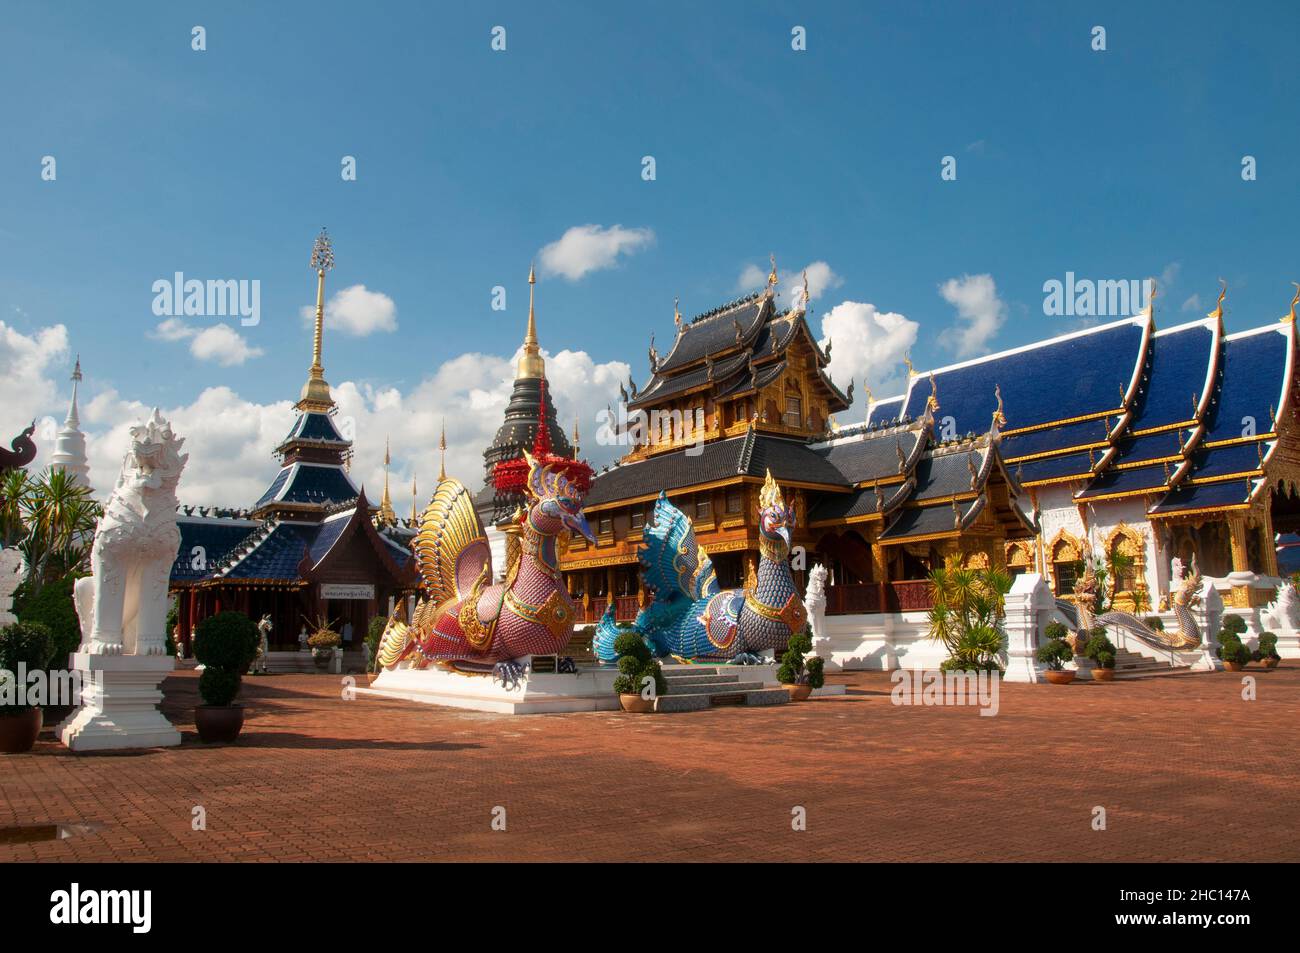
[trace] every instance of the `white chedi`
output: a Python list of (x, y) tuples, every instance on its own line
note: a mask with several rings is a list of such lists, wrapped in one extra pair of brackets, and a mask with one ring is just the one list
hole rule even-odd
[(124, 458), (121, 473), (97, 526), (91, 557), (92, 576), (77, 581), (74, 596), (82, 630), (81, 652), (106, 655), (165, 655), (167, 598), (170, 571), (179, 547), (180, 536), (175, 517), (177, 502), (176, 487), (188, 456), (179, 452), (183, 443), (155, 407), (150, 418), (130, 429), (131, 448)]

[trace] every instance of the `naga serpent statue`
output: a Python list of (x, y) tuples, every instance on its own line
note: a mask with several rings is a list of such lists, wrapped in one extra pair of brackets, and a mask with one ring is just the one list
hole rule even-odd
[(36, 457), (37, 449), (32, 437), (35, 430), (34, 422), (10, 443), (11, 450), (0, 447), (0, 475), (12, 469), (18, 469), (31, 463)]
[(510, 545), (504, 582), (492, 584), (491, 554), (487, 538), (469, 492), (459, 480), (443, 477), (423, 514), (413, 547), (424, 590), (409, 624), (391, 616), (379, 644), (378, 662), (381, 669), (442, 667), (469, 672), (491, 672), (509, 686), (518, 683), (528, 656), (556, 654), (570, 639), (576, 615), (575, 606), (564, 585), (558, 566), (558, 536), (571, 532), (595, 541), (581, 508), (582, 494), (565, 476), (545, 468), (525, 451), (530, 469), (527, 484), (530, 506), (522, 518), (515, 545)]
[(1096, 625), (1112, 625), (1122, 628), (1140, 638), (1169, 649), (1190, 649), (1202, 644), (1202, 634), (1191, 610), (1200, 600), (1199, 592), (1202, 580), (1193, 555), (1190, 573), (1184, 578), (1172, 601), (1172, 608), (1178, 623), (1177, 631), (1170, 633), (1154, 629), (1131, 613), (1113, 610), (1094, 616), (1093, 611), (1098, 587), (1098, 583), (1091, 558), (1085, 558), (1085, 570), (1075, 588), (1075, 606), (1078, 612), (1079, 634), (1075, 638), (1075, 652), (1080, 650), (1078, 643)]
[[(759, 545), (761, 557), (753, 589), (720, 590), (711, 561), (698, 545), (691, 520), (670, 503), (662, 491), (655, 505), (653, 524), (646, 527), (639, 556), (646, 585), (654, 591), (654, 600), (640, 611), (632, 625), (655, 654), (690, 659), (749, 660), (759, 651), (784, 647), (792, 633), (802, 632), (808, 617), (793, 580), (789, 564), (791, 530), (796, 523), (793, 508), (787, 508), (769, 470), (759, 497)], [(615, 624), (611, 608), (598, 625), (593, 644), (595, 654), (603, 661), (615, 660), (614, 641), (623, 630)]]

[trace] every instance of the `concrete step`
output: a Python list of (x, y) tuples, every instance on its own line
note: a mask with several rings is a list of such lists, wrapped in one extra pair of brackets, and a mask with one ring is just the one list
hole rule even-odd
[(661, 663), (661, 668), (665, 675), (719, 675), (719, 667), (713, 666), (691, 665), (676, 663)]
[(724, 705), (762, 706), (787, 703), (789, 699), (788, 692), (782, 688), (772, 689), (759, 687), (740, 691), (701, 692), (658, 696), (655, 701), (655, 711), (663, 713), (693, 711)]
[(739, 676), (732, 676), (720, 675), (718, 676), (666, 676), (665, 679), (670, 691), (688, 692), (693, 691), (698, 687), (733, 686), (740, 684)]
[(672, 682), (669, 682), (667, 694), (679, 695), (684, 694), (695, 694), (711, 696), (733, 694), (763, 690), (766, 686), (760, 681), (746, 682), (735, 681), (708, 685), (675, 686)]

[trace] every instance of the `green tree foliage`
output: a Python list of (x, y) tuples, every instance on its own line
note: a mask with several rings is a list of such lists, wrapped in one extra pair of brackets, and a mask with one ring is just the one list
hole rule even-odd
[[(45, 669), (49, 663), (53, 648), (53, 637), (48, 627), (37, 622), (17, 622), (0, 629), (0, 668), (4, 673), (1, 677), (16, 678), (20, 664), (28, 670)], [(19, 714), (31, 705), (0, 705), (0, 717)]]
[(244, 614), (233, 611), (223, 611), (202, 620), (197, 627), (194, 640), (194, 654), (197, 661), (206, 667), (200, 679), (199, 690), (206, 704), (218, 706), (228, 705), (238, 695), (242, 673), (246, 671), (256, 656), (260, 640), (256, 624)]
[(932, 606), (929, 612), (930, 637), (943, 643), (950, 655), (942, 667), (948, 669), (1001, 671), (998, 655), (1006, 642), (1002, 622), (1005, 609), (1005, 597), (1011, 588), (1012, 578), (1001, 570), (963, 568), (951, 561), (943, 567), (933, 570), (930, 575)]

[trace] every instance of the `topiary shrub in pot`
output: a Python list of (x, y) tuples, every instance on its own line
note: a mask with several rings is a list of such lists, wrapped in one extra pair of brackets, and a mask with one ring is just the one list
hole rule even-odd
[(46, 625), (36, 622), (17, 622), (0, 629), (0, 753), (23, 753), (32, 749), (43, 725), (43, 714), (41, 706), (27, 703), (25, 696), (26, 684), (20, 684), (20, 678), (25, 679), (27, 672), (47, 669), (54, 651), (55, 638)]
[(1092, 634), (1084, 649), (1084, 656), (1094, 662), (1093, 679), (1099, 681), (1113, 681), (1116, 656), (1116, 648), (1106, 635), (1104, 627), (1097, 627), (1092, 630)]
[(824, 660), (816, 656), (806, 658), (812, 647), (811, 634), (807, 628), (802, 632), (792, 634), (787, 643), (787, 647), (777, 672), (777, 679), (787, 691), (791, 701), (799, 701), (807, 699), (813, 690), (824, 686)]
[(655, 698), (667, 692), (667, 684), (659, 662), (655, 660), (639, 633), (632, 631), (622, 632), (615, 640), (614, 648), (618, 656), (617, 662), (619, 673), (613, 684), (614, 691), (619, 694), (620, 705), (625, 712), (654, 712)]
[(1074, 653), (1068, 641), (1069, 630), (1063, 623), (1053, 622), (1048, 625), (1044, 632), (1047, 641), (1039, 647), (1037, 654), (1038, 661), (1047, 666), (1046, 679), (1053, 684), (1068, 684), (1074, 680), (1076, 672), (1064, 668), (1065, 663), (1073, 660)]
[(1234, 672), (1240, 671), (1251, 661), (1252, 653), (1241, 641), (1240, 635), (1245, 632), (1245, 622), (1238, 616), (1230, 615), (1224, 617), (1223, 626), (1219, 634), (1219, 644), (1216, 653), (1223, 662), (1225, 670)]
[(225, 611), (203, 619), (197, 627), (193, 643), (195, 659), (205, 667), (199, 682), (199, 691), (205, 703), (195, 708), (195, 721), (200, 739), (205, 742), (229, 742), (235, 740), (242, 729), (244, 714), (243, 706), (232, 704), (240, 689), (242, 673), (248, 669), (256, 655), (260, 639), (256, 624), (241, 612)]
[(1280, 663), (1280, 656), (1276, 650), (1277, 634), (1263, 630), (1258, 637), (1258, 647), (1252, 654), (1252, 659), (1261, 662), (1265, 668), (1274, 668)]

